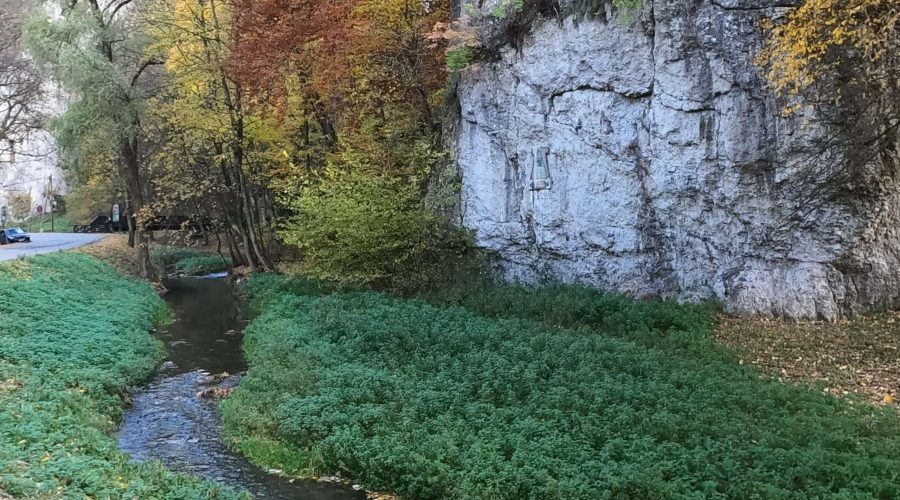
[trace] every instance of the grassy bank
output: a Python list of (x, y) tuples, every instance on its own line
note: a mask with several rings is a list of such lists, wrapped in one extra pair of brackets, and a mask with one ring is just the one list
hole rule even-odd
[(828, 396), (818, 391), (765, 379), (708, 340), (713, 310), (662, 303), (637, 304), (620, 297), (571, 288), (540, 290), (510, 287), (432, 299), (459, 306), (445, 307), (369, 293), (324, 294), (329, 291), (314, 284), (264, 276), (253, 279), (248, 287), (260, 314), (248, 328), (245, 344), (251, 369), (238, 390), (222, 406), (227, 429), (235, 444), (256, 461), (294, 473), (337, 472), (375, 489), (392, 490), (410, 498), (664, 498), (681, 495), (739, 497), (877, 496), (900, 496), (900, 422), (895, 412)]
[(121, 395), (150, 375), (162, 354), (161, 346), (147, 332), (167, 314), (164, 304), (147, 285), (121, 277), (107, 265), (84, 254), (60, 253), (0, 264), (0, 459), (0, 491), (16, 497), (39, 498), (232, 498), (237, 496), (210, 483), (170, 473), (157, 464), (129, 465), (126, 457), (117, 451), (115, 440), (110, 436), (122, 411)]
[(224, 271), (230, 268), (232, 264), (229, 258), (225, 258), (215, 255), (207, 255), (188, 258), (180, 260), (175, 264), (175, 269), (177, 273), (189, 276), (200, 276), (217, 272)]
[(155, 266), (162, 270), (171, 270), (179, 274), (191, 276), (203, 275), (226, 270), (233, 266), (230, 258), (210, 254), (202, 250), (190, 248), (171, 246), (158, 246), (151, 249), (151, 258)]

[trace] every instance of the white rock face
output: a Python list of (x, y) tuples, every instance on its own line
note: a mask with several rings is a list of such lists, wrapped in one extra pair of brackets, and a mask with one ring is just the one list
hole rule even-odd
[[(797, 179), (795, 166), (813, 137), (822, 133), (812, 116), (783, 117), (752, 62), (763, 41), (759, 19), (776, 13), (775, 0), (655, 0), (634, 22), (548, 21), (538, 24), (520, 49), (505, 48), (498, 62), (482, 63), (463, 72), (458, 91), (461, 114), (457, 152), (463, 183), (460, 211), (464, 226), (476, 231), (478, 244), (498, 252), (508, 279), (530, 282), (550, 280), (584, 284), (641, 296), (660, 296), (687, 300), (718, 299), (732, 312), (774, 316), (832, 319), (878, 307), (900, 305), (900, 196), (887, 195), (857, 203), (813, 203), (810, 213), (784, 186)], [(549, 189), (532, 190), (533, 178), (542, 183), (541, 148), (549, 149)]]
[(0, 155), (0, 206), (8, 206), (13, 195), (28, 194), (32, 202), (31, 213), (37, 213), (38, 209), (47, 210), (51, 204), (47, 196), (51, 176), (53, 181), (53, 192), (60, 194), (66, 193), (63, 171), (60, 167), (55, 140), (49, 132), (39, 130), (22, 139), (16, 145), (13, 153), (7, 152)]

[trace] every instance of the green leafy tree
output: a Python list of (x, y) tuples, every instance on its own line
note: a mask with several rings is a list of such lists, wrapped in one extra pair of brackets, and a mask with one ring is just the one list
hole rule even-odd
[[(63, 153), (83, 160), (90, 157), (98, 144), (113, 151), (122, 176), (125, 180), (132, 215), (131, 240), (136, 247), (141, 275), (152, 278), (154, 273), (150, 262), (147, 236), (142, 227), (146, 196), (141, 164), (142, 122), (148, 91), (139, 84), (147, 69), (159, 62), (144, 57), (147, 38), (132, 0), (115, 0), (103, 8), (96, 0), (44, 0), (45, 9), (27, 22), (24, 31), (26, 44), (34, 59), (60, 86), (72, 98), (65, 113), (53, 122), (52, 127)], [(50, 14), (56, 8), (59, 16)]]
[(303, 258), (295, 270), (305, 275), (350, 285), (371, 285), (377, 288), (389, 288), (399, 292), (415, 292), (448, 282), (452, 273), (462, 274), (473, 269), (468, 267), (475, 261), (470, 254), (470, 235), (422, 209), (419, 178), (384, 175), (360, 167), (358, 158), (348, 158), (349, 153), (345, 153), (343, 163), (356, 163), (355, 168), (330, 167), (319, 182), (288, 205), (297, 214), (286, 222), (281, 234), (286, 243), (298, 246), (303, 251)]

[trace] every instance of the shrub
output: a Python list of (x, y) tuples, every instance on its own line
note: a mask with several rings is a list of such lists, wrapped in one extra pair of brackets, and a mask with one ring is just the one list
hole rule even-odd
[(446, 65), (449, 70), (454, 71), (464, 69), (472, 63), (475, 57), (475, 51), (470, 47), (463, 46), (447, 51), (446, 56)]
[(499, 18), (519, 12), (524, 8), (524, 0), (500, 0), (494, 7), (491, 12), (491, 17)]
[(86, 255), (60, 253), (0, 264), (0, 447), (0, 496), (5, 492), (17, 498), (236, 498), (238, 494), (211, 483), (169, 472), (157, 463), (129, 464), (126, 456), (118, 452), (112, 436), (123, 405), (120, 395), (153, 373), (163, 348), (146, 332), (166, 317), (165, 305), (148, 285), (121, 277), (105, 264)]
[(232, 265), (231, 259), (216, 255), (205, 255), (185, 258), (180, 260), (175, 263), (175, 270), (179, 273), (191, 276), (204, 275), (229, 269)]
[(302, 260), (295, 271), (302, 275), (350, 286), (368, 285), (404, 292), (432, 287), (447, 280), (451, 274), (469, 267), (474, 251), (470, 242), (470, 235), (437, 217), (423, 211), (417, 179), (368, 173), (332, 170), (321, 184), (305, 193), (293, 206), (297, 213), (280, 232), (286, 243), (298, 246), (303, 252)]
[(582, 19), (586, 18), (591, 19), (595, 18), (606, 19), (610, 7), (614, 8), (619, 14), (621, 22), (629, 23), (634, 20), (635, 13), (641, 9), (643, 5), (643, 0), (574, 0), (566, 3), (563, 7), (562, 10), (565, 15), (573, 15), (578, 19)]
[[(900, 423), (895, 412), (837, 399), (817, 391), (764, 379), (710, 344), (690, 343), (691, 351), (667, 350), (598, 334), (596, 328), (625, 336), (630, 329), (644, 329), (660, 338), (689, 330), (701, 336), (711, 323), (711, 311), (659, 302), (638, 306), (619, 296), (598, 296), (576, 288), (557, 300), (552, 292), (500, 291), (502, 298), (484, 308), (490, 318), (455, 307), (441, 307), (369, 293), (334, 294), (314, 297), (291, 294), (291, 285), (282, 282), (255, 305), (264, 311), (247, 329), (245, 343), (250, 369), (240, 387), (222, 405), (225, 424), (233, 443), (267, 465), (291, 471), (333, 472), (354, 478), (370, 488), (391, 490), (410, 498), (665, 498), (681, 496), (761, 497), (900, 496)], [(550, 320), (583, 330), (553, 328), (541, 322), (502, 318), (518, 307), (539, 318), (561, 303), (564, 310)]]

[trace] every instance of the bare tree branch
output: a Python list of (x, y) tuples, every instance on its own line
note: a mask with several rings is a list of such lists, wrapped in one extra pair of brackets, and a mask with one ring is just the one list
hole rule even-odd
[[(126, 6), (130, 4), (134, 0), (123, 0), (117, 4), (109, 15), (107, 22), (111, 22), (119, 11)], [(116, 2), (111, 2), (104, 10), (108, 9), (112, 5)]]
[(42, 94), (42, 82), (34, 67), (24, 54), (20, 42), (22, 21), (26, 13), (24, 1), (19, 0), (4, 0), (0, 5), (0, 162), (15, 151), (16, 144), (25, 139), (31, 131), (40, 127), (40, 118), (34, 107)]
[(138, 70), (134, 75), (131, 80), (131, 86), (132, 88), (136, 85), (138, 80), (144, 71), (149, 67), (154, 65), (158, 65), (165, 64), (161, 61), (156, 59), (151, 59), (142, 63)]

